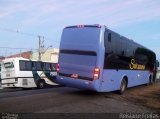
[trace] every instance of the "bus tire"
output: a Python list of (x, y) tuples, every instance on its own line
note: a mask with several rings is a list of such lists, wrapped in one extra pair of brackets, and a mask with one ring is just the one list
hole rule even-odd
[(148, 86), (153, 84), (153, 79), (151, 75), (150, 74), (149, 79), (147, 84)]
[(46, 88), (45, 87), (46, 84), (44, 80), (40, 80), (39, 82), (38, 80), (37, 87), (40, 89)]
[(121, 82), (119, 93), (121, 95), (124, 93), (127, 87), (127, 82), (126, 78), (123, 78)]

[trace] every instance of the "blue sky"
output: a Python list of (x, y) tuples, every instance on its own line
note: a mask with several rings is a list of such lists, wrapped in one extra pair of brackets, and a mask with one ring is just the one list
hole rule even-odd
[[(149, 48), (156, 52), (158, 59), (160, 59), (160, 0), (79, 0), (81, 1), (75, 0), (0, 0), (0, 48), (0, 55), (4, 55), (3, 56), (26, 50), (37, 49), (38, 47), (38, 35), (44, 36), (45, 44), (46, 47), (52, 45), (58, 49), (59, 46), (62, 30), (65, 26), (80, 24), (98, 24), (105, 25), (112, 30), (117, 32), (122, 35), (127, 37)], [(7, 49), (1, 47), (23, 48), (27, 49)], [(21, 34), (21, 32), (29, 34), (33, 34), (34, 36), (27, 35)]]

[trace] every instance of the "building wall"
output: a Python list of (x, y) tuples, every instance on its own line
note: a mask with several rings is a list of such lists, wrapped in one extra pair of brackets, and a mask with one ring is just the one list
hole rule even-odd
[(157, 71), (156, 79), (160, 79), (160, 70)]
[(32, 51), (26, 51), (28, 52), (24, 52), (17, 54), (16, 54), (6, 57), (7, 58), (22, 57), (25, 58), (30, 59), (32, 55)]
[[(58, 61), (58, 59), (59, 49), (53, 48), (55, 49), (48, 49), (45, 53), (41, 55), (41, 60), (44, 61), (51, 61), (57, 63)], [(38, 56), (39, 56), (38, 52), (36, 52), (32, 54), (32, 58), (30, 59), (34, 60), (38, 60)]]

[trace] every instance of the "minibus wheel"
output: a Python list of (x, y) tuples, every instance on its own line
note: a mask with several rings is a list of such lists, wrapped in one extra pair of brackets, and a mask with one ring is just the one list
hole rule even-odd
[(44, 80), (40, 80), (39, 82), (38, 80), (37, 86), (40, 90), (41, 89), (45, 88), (45, 81)]
[(121, 82), (119, 93), (122, 95), (125, 91), (127, 87), (127, 82), (125, 78), (123, 78)]

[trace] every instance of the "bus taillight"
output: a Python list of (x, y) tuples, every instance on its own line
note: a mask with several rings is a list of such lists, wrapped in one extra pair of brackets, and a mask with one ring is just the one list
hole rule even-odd
[(100, 69), (96, 67), (94, 70), (94, 77), (93, 78), (94, 80), (99, 79), (100, 71)]
[(59, 64), (57, 62), (56, 68), (57, 74), (59, 72), (60, 68)]

